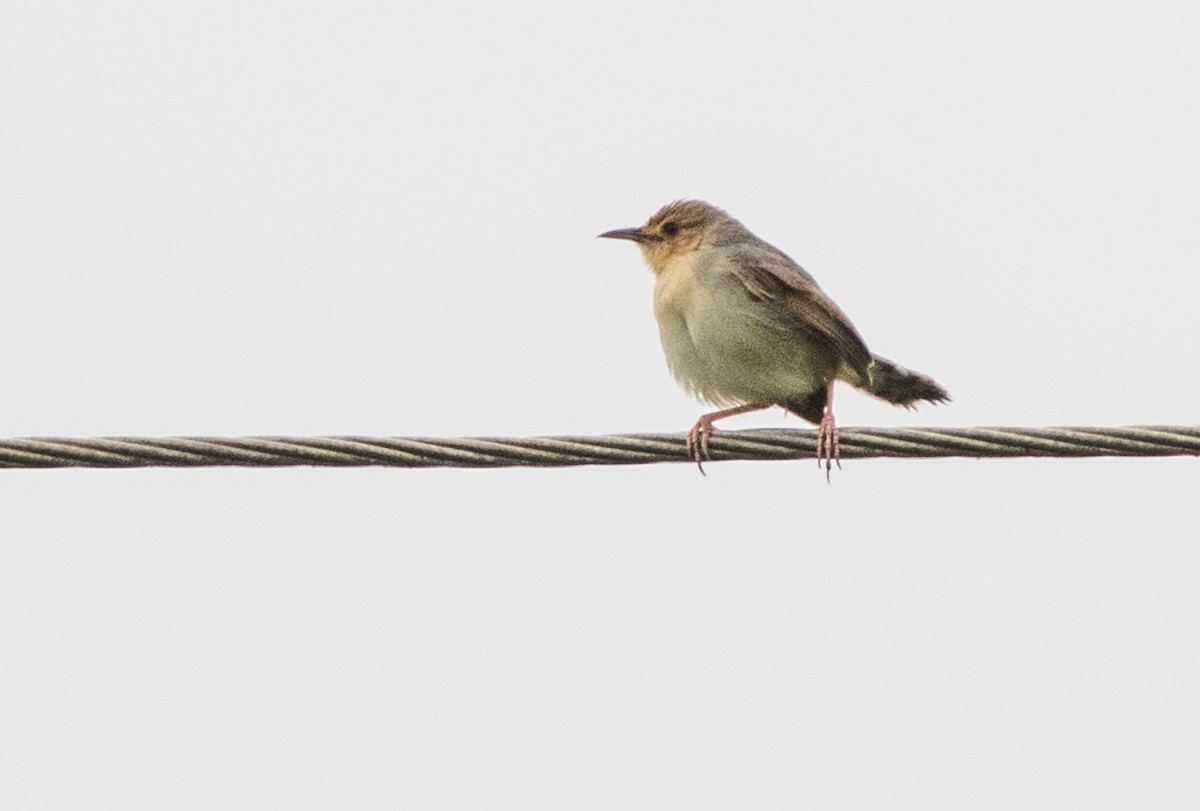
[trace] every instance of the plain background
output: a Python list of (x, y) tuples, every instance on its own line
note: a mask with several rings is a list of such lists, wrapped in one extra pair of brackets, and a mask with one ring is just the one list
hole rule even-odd
[[(632, 245), (594, 239), (600, 231), (639, 224), (670, 199), (694, 196), (722, 206), (805, 265), (852, 318), (874, 350), (938, 378), (955, 402), (911, 414), (841, 389), (837, 409), (842, 426), (1195, 424), (1200, 393), (1200, 6), (1193, 2), (509, 3), (69, 3), (5, 3), (0, 14), (0, 436), (355, 434), (450, 436), (685, 431), (701, 412), (666, 373), (650, 307), (651, 278)], [(1196, 458), (1148, 460), (849, 461), (829, 486), (812, 462), (724, 464), (554, 470), (274, 470), (6, 471), (0, 477), (0, 791), (11, 808), (1064, 808), (1200, 807), (1200, 540)], [(800, 426), (777, 411), (731, 421), (726, 427)]]

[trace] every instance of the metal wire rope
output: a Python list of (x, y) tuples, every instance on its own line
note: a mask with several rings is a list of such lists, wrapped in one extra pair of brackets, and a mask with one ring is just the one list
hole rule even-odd
[[(386, 466), (397, 467), (549, 467), (690, 462), (683, 434), (628, 434), (624, 435), (509, 438), (484, 437), (446, 438), (341, 436), (315, 437), (20, 438), (0, 440), (0, 468), (109, 468), (230, 466), (249, 467), (319, 466), (328, 467)], [(1140, 426), (1116, 428), (1076, 427), (1046, 428), (859, 428), (839, 430), (841, 459), (963, 457), (982, 458), (1200, 455), (1200, 426)], [(809, 430), (729, 430), (714, 432), (710, 447), (712, 460), (774, 460), (815, 458), (817, 432)]]

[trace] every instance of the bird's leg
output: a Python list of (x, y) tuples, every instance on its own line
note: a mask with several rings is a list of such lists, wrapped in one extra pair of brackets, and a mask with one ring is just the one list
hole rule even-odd
[(702, 461), (710, 458), (709, 451), (709, 439), (714, 429), (713, 423), (718, 420), (744, 413), (764, 409), (770, 406), (763, 404), (748, 404), (703, 415), (699, 418), (687, 435), (687, 452), (695, 460), (703, 475)]
[(827, 383), (826, 399), (821, 420), (819, 424), (817, 442), (817, 451), (818, 467), (823, 461), (829, 482), (832, 465), (835, 461), (841, 470), (838, 433), (834, 417), (832, 404), (834, 384), (832, 380)]

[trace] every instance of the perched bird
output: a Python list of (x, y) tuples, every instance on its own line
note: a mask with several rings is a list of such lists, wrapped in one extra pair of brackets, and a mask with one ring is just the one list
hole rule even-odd
[(803, 268), (781, 251), (752, 234), (745, 226), (722, 210), (704, 202), (683, 199), (663, 207), (641, 227), (610, 230), (598, 236), (636, 242), (655, 277), (654, 310), (667, 363), (675, 378), (690, 394), (723, 409), (702, 415), (688, 434), (688, 451), (698, 464), (709, 457), (709, 441), (715, 420), (777, 405), (818, 426), (817, 463), (824, 461), (827, 477), (839, 450), (832, 405), (833, 383), (838, 379), (888, 402), (911, 408), (919, 401), (944, 402), (951, 398), (935, 381), (871, 353), (852, 323)]

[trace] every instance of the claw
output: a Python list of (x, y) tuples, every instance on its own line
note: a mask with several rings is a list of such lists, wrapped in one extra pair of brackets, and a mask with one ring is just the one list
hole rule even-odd
[(769, 406), (758, 404), (747, 404), (737, 407), (702, 415), (688, 433), (686, 445), (688, 455), (695, 460), (701, 473), (706, 476), (701, 462), (711, 459), (709, 447), (709, 441), (714, 429), (713, 423), (717, 420), (736, 415), (762, 409)]
[(713, 429), (711, 421), (705, 417), (701, 417), (689, 432), (687, 436), (687, 452), (695, 460), (702, 475), (706, 475), (702, 465), (702, 460), (710, 458), (709, 454), (708, 439)]
[(831, 470), (834, 463), (841, 469), (838, 430), (831, 410), (827, 410), (823, 416), (818, 430), (817, 449), (817, 459), (819, 468), (824, 463), (827, 481), (831, 480)]
[(838, 469), (842, 469), (840, 461), (839, 437), (832, 409), (832, 390), (833, 386), (832, 381), (828, 384), (826, 403), (818, 430), (817, 445), (817, 459), (819, 469), (824, 461), (827, 483), (831, 481), (831, 473), (832, 465), (836, 462)]

